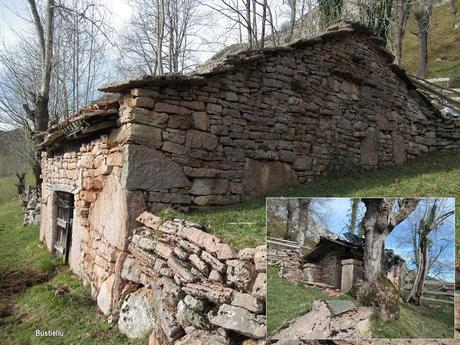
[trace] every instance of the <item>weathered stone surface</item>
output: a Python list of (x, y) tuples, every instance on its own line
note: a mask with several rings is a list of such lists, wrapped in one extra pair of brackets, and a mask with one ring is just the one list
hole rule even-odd
[(325, 302), (319, 301), (314, 301), (311, 307), (311, 311), (303, 316), (299, 317), (292, 325), (278, 333), (272, 338), (277, 340), (282, 339), (326, 339), (330, 337), (331, 333), (329, 327), (331, 316), (330, 311)]
[(183, 301), (179, 301), (177, 308), (176, 317), (178, 321), (181, 325), (184, 330), (188, 327), (194, 327), (200, 329), (208, 329), (210, 325), (205, 318), (199, 313), (195, 310), (190, 307)]
[(332, 315), (335, 316), (346, 312), (352, 310), (356, 308), (356, 304), (354, 301), (346, 300), (329, 300), (331, 301), (326, 301), (327, 305), (331, 311)]
[(219, 271), (212, 269), (208, 277), (209, 281), (213, 282), (217, 282), (221, 283), (223, 282), (223, 278), (221, 273)]
[(343, 313), (331, 319), (330, 326), (331, 336), (335, 339), (340, 339), (359, 342), (363, 339), (368, 339), (372, 337), (371, 330), (372, 327), (370, 318), (372, 314), (372, 310), (370, 308), (360, 307), (360, 308)]
[(252, 295), (247, 293), (242, 293), (234, 290), (231, 304), (234, 306), (241, 307), (246, 309), (254, 313), (258, 314), (263, 312), (264, 308), (264, 304), (257, 298)]
[(228, 181), (224, 179), (200, 178), (195, 178), (192, 183), (192, 187), (190, 191), (194, 195), (202, 195), (219, 194), (223, 194), (227, 192), (228, 188)]
[(201, 259), (207, 263), (215, 270), (221, 273), (223, 273), (225, 269), (225, 265), (212, 255), (205, 251), (202, 251), (201, 255)]
[(237, 257), (237, 252), (233, 246), (228, 244), (222, 243), (218, 244), (217, 243), (216, 255), (219, 260), (225, 260), (232, 259), (236, 257)]
[(158, 319), (165, 334), (170, 341), (177, 339), (183, 334), (183, 330), (177, 321), (175, 314), (175, 308), (164, 300), (161, 296), (160, 290), (155, 284), (151, 284), (151, 288), (153, 299), (153, 306)]
[(136, 144), (142, 145), (153, 149), (157, 149), (161, 147), (162, 143), (161, 136), (161, 129), (156, 127), (140, 124), (135, 123), (128, 127), (127, 140)]
[(173, 270), (175, 274), (179, 275), (182, 279), (188, 282), (193, 282), (195, 279), (195, 277), (190, 271), (187, 267), (185, 267), (179, 259), (172, 255), (171, 255), (168, 260), (167, 262), (169, 267)]
[(167, 188), (186, 188), (190, 186), (190, 182), (183, 172), (183, 167), (174, 162), (161, 153), (143, 146), (135, 145), (130, 145), (125, 149), (124, 164), (121, 178), (123, 187), (129, 190), (138, 190), (138, 189), (150, 191), (161, 190)]
[(226, 304), (220, 305), (220, 307), (216, 315), (213, 315), (211, 311), (208, 316), (209, 320), (213, 324), (256, 339), (263, 339), (266, 335), (265, 316), (252, 314), (248, 310), (238, 307), (233, 306)]
[(208, 130), (209, 122), (208, 116), (206, 112), (194, 112), (192, 115), (193, 121), (194, 123), (194, 127), (199, 130), (206, 131)]
[(153, 298), (152, 291), (148, 288), (142, 288), (128, 295), (125, 299), (122, 305), (118, 322), (118, 326), (119, 330), (130, 338), (143, 338), (149, 335), (154, 326), (155, 318), (153, 308)]
[(226, 303), (230, 303), (232, 296), (233, 290), (220, 285), (207, 282), (203, 282), (200, 284), (196, 284), (188, 283), (184, 288), (183, 286), (183, 291), (192, 296), (199, 299), (205, 299), (218, 304)]
[(123, 268), (121, 272), (121, 277), (124, 279), (137, 283), (141, 283), (141, 277), (143, 273), (142, 267), (140, 266), (135, 258), (131, 256), (128, 256), (125, 260), (123, 264)]
[(225, 337), (221, 335), (212, 333), (202, 330), (195, 330), (195, 331), (185, 336), (175, 343), (175, 345), (205, 345), (203, 344), (210, 345), (228, 345), (229, 343)]
[(296, 184), (298, 183), (297, 174), (285, 163), (270, 161), (260, 161), (252, 159), (247, 159), (244, 168), (243, 186), (244, 194), (250, 197), (253, 197), (265, 194), (270, 191), (278, 189), (284, 186)]
[(108, 316), (111, 314), (112, 310), (112, 304), (113, 288), (115, 279), (115, 275), (110, 275), (102, 284), (100, 290), (100, 291), (97, 297), (97, 305), (104, 315)]
[(214, 150), (217, 146), (219, 141), (218, 137), (216, 135), (200, 131), (194, 130), (188, 130), (186, 137), (186, 146), (195, 149), (203, 148), (204, 149), (210, 151)]
[(193, 297), (194, 296), (186, 295), (183, 300), (189, 307), (197, 311), (204, 311), (205, 306), (204, 305), (203, 301), (200, 300)]
[(252, 261), (254, 260), (255, 248), (245, 248), (241, 250), (240, 250), (238, 254), (238, 258), (241, 260), (245, 260)]
[(181, 115), (185, 115), (190, 113), (190, 110), (186, 108), (172, 104), (162, 103), (158, 102), (155, 106), (154, 110), (161, 113), (161, 112), (174, 114)]
[(258, 272), (261, 272), (266, 271), (267, 263), (267, 245), (264, 245), (256, 247), (254, 255), (254, 261), (255, 267)]
[(267, 281), (267, 277), (266, 273), (259, 273), (256, 278), (253, 286), (252, 293), (255, 296), (261, 299), (265, 299), (266, 297)]
[(199, 258), (196, 254), (192, 254), (189, 258), (193, 265), (201, 272), (206, 275), (210, 274), (209, 273), (209, 268), (204, 261)]
[(181, 230), (178, 234), (194, 244), (200, 247), (200, 248), (204, 248), (208, 251), (213, 252), (213, 253), (217, 251), (218, 245), (220, 243), (220, 239), (213, 235), (205, 232), (201, 230), (194, 227), (186, 227)]
[(161, 218), (147, 211), (143, 211), (136, 219), (137, 221), (148, 227), (152, 229), (158, 229), (161, 223)]
[(238, 289), (245, 291), (251, 286), (255, 279), (255, 269), (253, 265), (247, 261), (239, 260), (226, 260), (227, 268), (227, 283), (234, 286)]

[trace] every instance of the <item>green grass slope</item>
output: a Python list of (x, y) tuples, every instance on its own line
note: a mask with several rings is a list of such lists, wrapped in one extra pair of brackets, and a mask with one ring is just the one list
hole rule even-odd
[[(452, 26), (453, 20), (453, 16), (448, 4), (433, 8), (432, 20), (429, 32), (429, 78), (440, 77), (455, 77), (460, 78), (460, 28), (454, 30)], [(418, 32), (416, 23), (412, 13), (411, 14), (403, 43), (403, 64), (406, 70), (410, 73), (416, 75), (418, 68), (418, 51), (419, 48), (417, 35), (413, 34)], [(460, 0), (456, 0), (457, 12), (457, 22), (460, 22)], [(439, 58), (443, 59), (439, 63), (435, 60)]]
[[(22, 216), (18, 201), (13, 201), (0, 204), (0, 344), (87, 344), (143, 344), (147, 342), (131, 341), (119, 332), (116, 324), (109, 324), (103, 315), (99, 312), (95, 303), (91, 298), (89, 289), (83, 285), (79, 278), (72, 274), (67, 267), (62, 265), (62, 261), (52, 256), (47, 250), (45, 246), (38, 241), (38, 226), (22, 226)], [(43, 330), (60, 330), (64, 331), (64, 337), (48, 338), (35, 337), (36, 329)], [(68, 286), (69, 292), (61, 296), (55, 296), (55, 290), (63, 286)]]
[[(312, 183), (288, 187), (270, 194), (268, 196), (303, 197), (375, 197), (379, 196), (398, 197), (404, 196), (419, 197), (456, 197), (460, 199), (460, 152), (451, 152), (445, 153), (435, 152), (423, 156), (399, 166), (361, 172), (345, 176), (324, 176)], [(178, 216), (201, 223), (229, 241), (233, 242), (238, 247), (251, 246), (265, 242), (265, 198), (259, 198), (241, 204), (215, 208), (205, 208), (195, 211), (190, 214), (175, 214)], [(456, 222), (457, 240), (460, 241), (460, 212), (459, 203), (456, 202)]]

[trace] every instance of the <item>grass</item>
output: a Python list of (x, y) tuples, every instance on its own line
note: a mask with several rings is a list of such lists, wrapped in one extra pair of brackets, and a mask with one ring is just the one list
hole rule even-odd
[(377, 338), (412, 338), (441, 339), (452, 338), (454, 334), (454, 305), (441, 305), (434, 307), (424, 303), (421, 307), (406, 304), (401, 306), (400, 311), (400, 319), (384, 322), (378, 319), (372, 319), (373, 329), (373, 336)]
[[(460, 152), (434, 152), (410, 161), (401, 166), (381, 168), (377, 170), (365, 171), (345, 176), (324, 176), (319, 178), (313, 183), (299, 185), (285, 188), (269, 194), (268, 196), (303, 197), (373, 197), (379, 196), (398, 197), (404, 196), (417, 197), (460, 197)], [(211, 229), (216, 234), (233, 243), (239, 248), (263, 243), (266, 231), (265, 226), (265, 198), (259, 198), (241, 204), (212, 208), (204, 208), (193, 211), (189, 214), (174, 213), (174, 215), (198, 222)], [(460, 241), (460, 212), (459, 203), (456, 203), (456, 222), (457, 240)]]
[(330, 297), (323, 294), (322, 290), (313, 288), (307, 288), (301, 285), (296, 285), (278, 277), (277, 268), (269, 265), (267, 272), (267, 330), (269, 335), (274, 333), (279, 330), (288, 326), (290, 322), (299, 316), (308, 312), (311, 304), (314, 300), (321, 299), (325, 300), (340, 299), (353, 299), (347, 295), (337, 297)]
[[(430, 78), (439, 77), (460, 77), (460, 29), (452, 29), (453, 18), (448, 4), (433, 8), (432, 21), (429, 29), (428, 48), (428, 69)], [(408, 21), (408, 25), (403, 43), (403, 63), (406, 69), (412, 74), (416, 74), (419, 65), (418, 60), (418, 38), (413, 33), (417, 32), (417, 26), (412, 14)], [(460, 9), (460, 0), (456, 0), (457, 9)], [(436, 62), (436, 58), (441, 58), (442, 62)], [(457, 22), (459, 17), (457, 13)]]
[[(98, 311), (95, 303), (91, 298), (88, 288), (84, 287), (78, 277), (72, 274), (67, 267), (62, 265), (62, 261), (51, 255), (44, 246), (38, 240), (38, 226), (22, 226), (22, 218), (19, 202), (16, 200), (0, 203), (0, 309), (3, 315), (8, 310), (5, 317), (0, 317), (0, 334), (1, 344), (43, 344), (46, 340), (35, 336), (35, 330), (60, 330), (64, 331), (64, 337), (47, 338), (45, 343), (59, 344), (141, 344), (146, 342), (130, 341), (119, 332), (115, 324), (110, 324)], [(69, 286), (69, 293), (62, 296), (54, 296), (56, 288), (64, 285)]]
[[(13, 200), (17, 195), (17, 189), (15, 185), (18, 181), (17, 176), (11, 175), (13, 176), (1, 177), (0, 180), (0, 204)], [(26, 174), (26, 185), (35, 185), (33, 175), (31, 171)]]

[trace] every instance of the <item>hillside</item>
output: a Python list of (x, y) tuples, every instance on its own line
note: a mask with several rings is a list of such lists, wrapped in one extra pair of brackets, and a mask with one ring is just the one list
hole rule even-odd
[(28, 162), (24, 158), (27, 154), (27, 147), (21, 130), (17, 129), (16, 130), (6, 131), (0, 130), (0, 177), (13, 175), (19, 172), (26, 172), (29, 168)]
[[(457, 24), (457, 28), (453, 29), (453, 16), (449, 4), (447, 3), (433, 8), (432, 21), (429, 32), (429, 78), (440, 77), (455, 77), (460, 78), (460, 25)], [(406, 70), (410, 73), (416, 75), (418, 67), (418, 50), (419, 48), (417, 36), (415, 34), (417, 31), (417, 26), (412, 14), (411, 14), (403, 43), (403, 63)], [(460, 24), (460, 0), (455, 0), (457, 8), (456, 22)]]

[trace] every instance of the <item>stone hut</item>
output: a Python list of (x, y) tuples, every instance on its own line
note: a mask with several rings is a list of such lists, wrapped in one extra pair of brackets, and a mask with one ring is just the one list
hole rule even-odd
[(116, 99), (91, 106), (46, 131), (42, 145), (42, 189), (40, 238), (50, 250), (61, 255), (75, 273), (91, 286), (93, 297), (102, 300), (120, 287), (118, 283), (134, 230), (139, 227), (136, 217), (144, 211), (157, 212), (160, 208), (173, 207), (181, 210), (208, 205), (220, 205), (238, 202), (286, 185), (309, 181), (322, 174), (372, 168), (401, 163), (428, 151), (460, 149), (459, 120), (442, 117), (424, 96), (418, 92), (405, 73), (392, 63), (392, 56), (364, 29), (357, 25), (349, 24), (335, 27), (318, 38), (299, 41), (288, 46), (243, 52), (228, 56), (188, 75), (149, 76), (103, 86), (101, 91), (119, 94)]
[[(302, 258), (303, 266), (303, 280), (309, 283), (341, 289), (342, 292), (348, 293), (359, 279), (363, 279), (363, 249), (362, 245), (353, 243), (342, 239), (334, 239), (327, 237), (321, 237), (319, 243), (307, 254)], [(404, 259), (396, 255), (390, 250), (385, 250), (385, 257), (386, 259), (385, 264), (386, 276), (391, 280), (397, 289), (403, 284), (403, 277), (406, 267)]]

